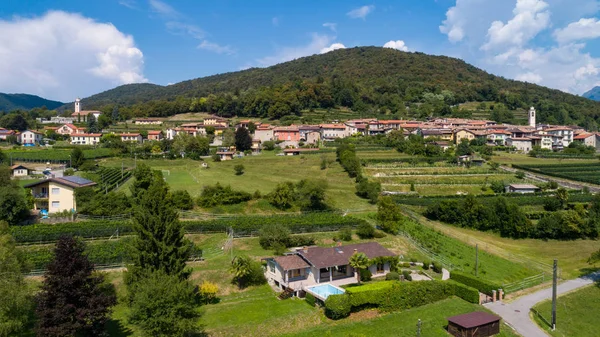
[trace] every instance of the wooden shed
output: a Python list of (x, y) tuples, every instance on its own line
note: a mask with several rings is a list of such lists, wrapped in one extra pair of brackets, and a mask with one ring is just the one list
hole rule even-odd
[(500, 322), (501, 318), (492, 314), (484, 312), (473, 312), (456, 316), (448, 318), (448, 332), (455, 337), (482, 337), (493, 336), (500, 333)]

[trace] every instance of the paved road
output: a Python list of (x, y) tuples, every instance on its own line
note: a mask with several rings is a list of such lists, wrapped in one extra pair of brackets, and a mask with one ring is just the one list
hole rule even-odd
[[(548, 288), (536, 292), (532, 294), (521, 297), (511, 303), (498, 302), (485, 304), (484, 306), (502, 317), (505, 322), (509, 324), (520, 334), (525, 337), (548, 337), (548, 335), (531, 320), (529, 314), (531, 308), (539, 302), (547, 299), (551, 299), (552, 293), (552, 289)], [(596, 272), (585, 277), (567, 281), (559, 285), (557, 289), (559, 294), (571, 291), (583, 287), (592, 283), (596, 280), (600, 280), (600, 272)]]

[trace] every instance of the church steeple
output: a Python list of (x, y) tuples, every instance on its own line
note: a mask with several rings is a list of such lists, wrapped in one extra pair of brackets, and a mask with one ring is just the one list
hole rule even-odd
[(534, 128), (536, 127), (536, 112), (534, 107), (531, 107), (529, 111), (529, 126), (530, 126)]
[(76, 112), (77, 113), (81, 111), (81, 107), (80, 98), (76, 98), (74, 105), (74, 112)]

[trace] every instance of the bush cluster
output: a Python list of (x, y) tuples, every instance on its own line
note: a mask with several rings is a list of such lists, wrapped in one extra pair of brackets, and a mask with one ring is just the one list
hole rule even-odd
[(201, 193), (200, 197), (198, 197), (197, 204), (202, 207), (211, 207), (219, 205), (226, 205), (235, 204), (247, 201), (252, 199), (252, 195), (246, 192), (233, 190), (230, 186), (223, 186), (219, 183), (212, 186), (204, 186)]
[(475, 276), (473, 275), (458, 271), (451, 271), (450, 278), (456, 282), (476, 289), (480, 292), (490, 295), (492, 294), (492, 290), (497, 290), (501, 288), (501, 285), (495, 283)]

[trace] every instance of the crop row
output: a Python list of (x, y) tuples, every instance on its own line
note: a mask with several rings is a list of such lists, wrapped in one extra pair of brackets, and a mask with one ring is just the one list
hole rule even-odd
[(448, 157), (399, 157), (397, 158), (370, 158), (362, 159), (361, 157), (361, 162), (365, 165), (385, 164), (394, 163), (410, 163), (414, 164), (421, 163), (427, 163), (432, 164), (438, 162), (443, 162), (448, 161)]
[[(294, 233), (303, 233), (336, 230), (343, 227), (355, 227), (364, 222), (364, 220), (335, 213), (308, 213), (304, 214), (277, 215), (267, 216), (238, 216), (230, 218), (205, 220), (201, 221), (181, 221), (186, 232), (191, 233), (216, 232), (225, 232), (231, 227), (236, 235), (249, 235), (255, 233), (265, 224), (281, 224), (286, 226)], [(117, 235), (129, 234), (133, 232), (131, 221), (84, 221), (80, 222), (62, 223), (51, 225), (43, 225), (39, 224), (24, 226), (14, 226), (10, 228), (12, 234), (16, 241), (20, 243), (51, 242), (56, 241), (61, 235), (73, 235), (85, 238), (104, 238)]]
[[(391, 197), (399, 204), (415, 206), (427, 206), (438, 203), (444, 200), (465, 198), (465, 196), (430, 196), (395, 195)], [(501, 196), (509, 199), (520, 206), (532, 205), (543, 205), (551, 193), (538, 193), (525, 195), (517, 194), (504, 194)], [(587, 193), (580, 194), (569, 194), (569, 202), (576, 202), (583, 203), (592, 201), (594, 195)], [(477, 200), (484, 204), (490, 204), (496, 200), (494, 199), (500, 197), (497, 195), (478, 195)]]
[[(21, 160), (25, 161), (30, 160), (43, 160), (54, 161), (52, 160), (68, 161), (72, 151), (65, 149), (44, 149), (42, 150), (26, 150), (8, 151), (7, 153), (11, 156), (13, 160)], [(94, 159), (114, 156), (115, 154), (114, 149), (102, 148), (90, 149), (83, 150), (84, 156), (87, 159)]]
[(518, 181), (518, 179), (513, 176), (501, 175), (483, 175), (461, 176), (423, 176), (407, 176), (385, 177), (376, 177), (377, 180), (383, 184), (428, 184), (432, 185), (439, 184), (480, 184), (489, 183), (493, 181), (504, 181), (508, 183)]
[[(535, 172), (541, 173), (545, 175), (588, 183), (596, 184), (600, 184), (600, 167), (596, 164), (592, 164), (590, 165), (582, 166), (570, 166), (568, 170), (566, 166), (564, 169), (565, 170), (557, 172), (552, 170), (552, 169), (560, 168), (554, 165), (542, 166), (514, 165), (512, 166), (515, 168)], [(580, 168), (584, 168), (594, 167), (592, 165), (597, 165), (599, 172), (595, 172), (587, 171), (591, 173), (580, 174)]]

